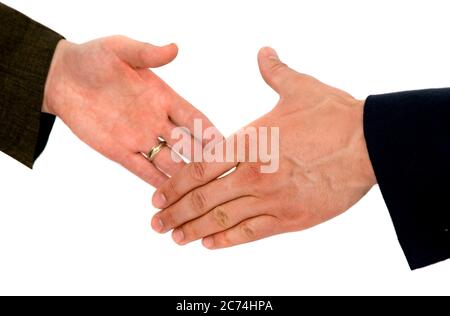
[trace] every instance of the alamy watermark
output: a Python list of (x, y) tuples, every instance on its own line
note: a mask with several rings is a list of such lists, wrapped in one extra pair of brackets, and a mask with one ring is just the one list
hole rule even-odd
[(194, 134), (192, 135), (187, 128), (178, 127), (172, 130), (172, 139), (177, 141), (172, 147), (172, 158), (175, 162), (179, 162), (183, 159), (176, 153), (181, 153), (189, 158), (193, 162), (241, 163), (245, 162), (261, 164), (261, 173), (274, 173), (278, 171), (280, 158), (280, 132), (278, 127), (248, 127), (240, 130), (231, 137), (225, 139), (216, 128), (210, 127), (204, 130), (202, 120), (196, 119), (194, 122)]

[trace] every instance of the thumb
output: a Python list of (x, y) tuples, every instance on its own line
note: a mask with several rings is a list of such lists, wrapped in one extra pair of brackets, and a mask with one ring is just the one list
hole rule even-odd
[(261, 49), (258, 55), (258, 62), (261, 74), (266, 83), (275, 90), (278, 94), (283, 95), (289, 94), (295, 92), (295, 82), (300, 74), (290, 68), (280, 60), (277, 53), (274, 49), (269, 47), (266, 47)]
[(178, 47), (174, 44), (167, 45), (161, 47), (150, 44), (137, 41), (124, 37), (120, 37), (115, 40), (116, 52), (120, 59), (127, 63), (134, 68), (146, 69), (144, 68), (157, 68), (168, 64), (175, 59), (178, 53)]

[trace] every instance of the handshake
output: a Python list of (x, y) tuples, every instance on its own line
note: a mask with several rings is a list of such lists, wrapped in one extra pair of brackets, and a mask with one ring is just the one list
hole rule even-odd
[(111, 37), (77, 45), (63, 40), (58, 44), (46, 83), (43, 111), (60, 117), (80, 139), (108, 158), (120, 164), (157, 189), (153, 199), (154, 206), (161, 210), (152, 220), (152, 228), (161, 234), (172, 231), (174, 242), (183, 245), (201, 239), (207, 249), (219, 249), (253, 241), (277, 234), (303, 230), (319, 224), (344, 212), (361, 199), (376, 183), (365, 140), (363, 126), (364, 103), (344, 92), (291, 69), (281, 61), (273, 48), (263, 48), (257, 57), (263, 80), (280, 95), (280, 101), (272, 111), (228, 138), (224, 138), (214, 127), (208, 118), (175, 92), (149, 69), (167, 65), (177, 56), (177, 47), (173, 45), (159, 47), (122, 37)]

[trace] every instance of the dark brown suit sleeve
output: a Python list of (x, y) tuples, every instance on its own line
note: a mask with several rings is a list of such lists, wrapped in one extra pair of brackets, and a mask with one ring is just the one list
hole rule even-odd
[(43, 101), (46, 80), (56, 46), (62, 38), (61, 36), (20, 13), (0, 3), (0, 150), (31, 168), (37, 158), (44, 149), (54, 122), (55, 117), (41, 112)]

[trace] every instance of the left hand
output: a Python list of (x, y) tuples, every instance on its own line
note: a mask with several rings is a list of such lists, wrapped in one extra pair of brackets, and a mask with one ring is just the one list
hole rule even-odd
[[(183, 245), (202, 238), (205, 247), (215, 249), (233, 246), (281, 233), (303, 230), (328, 220), (344, 212), (362, 198), (376, 182), (366, 146), (363, 129), (363, 102), (340, 90), (328, 86), (313, 78), (296, 72), (282, 63), (272, 49), (267, 48), (260, 51), (259, 62), (262, 76), (269, 85), (280, 94), (280, 102), (272, 112), (255, 122), (251, 126), (280, 127), (280, 170), (271, 174), (260, 173), (261, 163), (194, 163), (185, 167), (156, 192), (153, 201), (156, 207), (165, 208), (153, 217), (152, 226), (157, 232), (164, 233), (174, 229), (173, 238), (178, 244)], [(237, 165), (237, 169), (224, 177), (219, 177)]]

